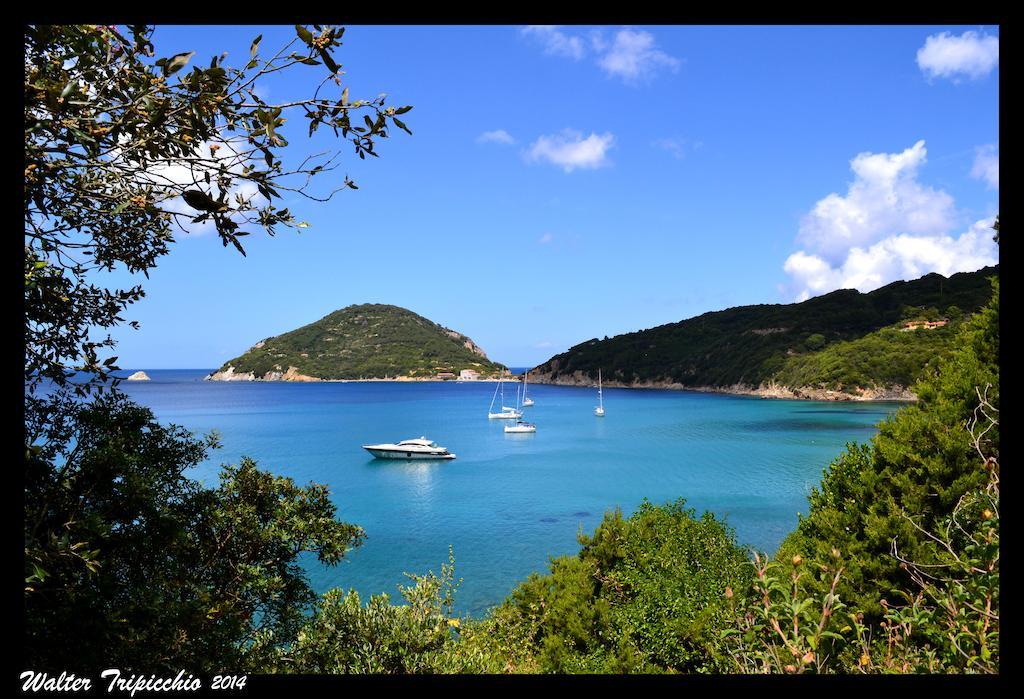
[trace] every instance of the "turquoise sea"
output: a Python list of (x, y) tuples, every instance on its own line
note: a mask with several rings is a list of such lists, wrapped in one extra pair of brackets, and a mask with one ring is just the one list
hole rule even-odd
[[(327, 568), (310, 559), (305, 565), (318, 592), (337, 586), (357, 589), (362, 597), (386, 591), (394, 598), (406, 572), (439, 571), (453, 546), (457, 577), (464, 578), (455, 601), (458, 611), (480, 616), (532, 571), (545, 571), (549, 557), (577, 552), (577, 531), (592, 532), (606, 511), (620, 506), (628, 515), (646, 498), (657, 504), (683, 496), (696, 511), (710, 510), (726, 518), (743, 544), (772, 552), (807, 509), (807, 494), (847, 442), (869, 440), (880, 421), (899, 407), (896, 403), (843, 403), (788, 401), (662, 390), (605, 389), (606, 418), (595, 418), (596, 389), (531, 385), (529, 391), (536, 404), (525, 412), (539, 427), (534, 435), (505, 435), (502, 420), (487, 420), (494, 383), (234, 383), (201, 381), (209, 370), (147, 370), (152, 382), (121, 382), (122, 391), (153, 410), (161, 422), (181, 424), (200, 434), (217, 429), (224, 445), (192, 475), (214, 485), (219, 465), (250, 456), (262, 467), (302, 483), (327, 483), (341, 518), (364, 527), (368, 540), (337, 567)], [(424, 435), (449, 448), (459, 458), (443, 462), (376, 461), (360, 445), (395, 441)]]

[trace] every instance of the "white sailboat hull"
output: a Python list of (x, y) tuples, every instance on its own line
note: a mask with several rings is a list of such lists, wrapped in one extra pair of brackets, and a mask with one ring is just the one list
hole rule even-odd
[(488, 419), (517, 419), (522, 417), (522, 412), (515, 410), (510, 410), (498, 413), (494, 413), (488, 412)]

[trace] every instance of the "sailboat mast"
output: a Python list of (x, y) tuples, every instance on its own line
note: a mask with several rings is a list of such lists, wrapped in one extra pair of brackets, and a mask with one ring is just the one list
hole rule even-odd
[(489, 413), (493, 413), (493, 406), (498, 394), (498, 386), (496, 386), (495, 391), (492, 397), (492, 401), (489, 409)]

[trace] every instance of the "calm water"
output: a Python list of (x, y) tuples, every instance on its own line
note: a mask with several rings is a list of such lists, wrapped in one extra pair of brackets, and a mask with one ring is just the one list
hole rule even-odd
[[(848, 441), (867, 441), (880, 421), (899, 405), (799, 402), (656, 390), (605, 389), (606, 418), (595, 418), (596, 390), (584, 388), (529, 386), (536, 404), (525, 415), (539, 425), (534, 435), (504, 435), (503, 421), (486, 419), (494, 383), (234, 383), (201, 381), (207, 370), (152, 370), (150, 382), (123, 382), (120, 387), (137, 401), (152, 408), (161, 421), (181, 424), (199, 433), (218, 429), (224, 446), (193, 475), (213, 485), (219, 465), (250, 455), (264, 468), (304, 484), (313, 481), (328, 484), (342, 519), (361, 525), (368, 534), (366, 542), (335, 569), (308, 562), (311, 580), (319, 592), (335, 586), (357, 589), (362, 596), (382, 592), (396, 594), (404, 572), (438, 572), (453, 545), (457, 577), (465, 578), (455, 602), (460, 611), (480, 615), (532, 571), (546, 570), (548, 557), (577, 552), (576, 531), (592, 532), (606, 510), (619, 506), (628, 514), (646, 497), (657, 504), (683, 496), (692, 507), (726, 516), (742, 543), (772, 551), (806, 511), (806, 495), (819, 482), (823, 469)], [(449, 448), (459, 458), (445, 462), (375, 461), (360, 445), (423, 436)]]

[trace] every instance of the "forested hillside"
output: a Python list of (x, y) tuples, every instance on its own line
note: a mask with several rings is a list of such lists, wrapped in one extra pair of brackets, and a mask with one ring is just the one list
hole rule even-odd
[(757, 386), (775, 381), (794, 386), (818, 385), (845, 389), (897, 383), (905, 387), (918, 377), (926, 360), (948, 350), (955, 327), (927, 329), (895, 334), (900, 322), (916, 319), (947, 320), (950, 327), (982, 306), (991, 295), (988, 278), (998, 275), (998, 266), (945, 277), (933, 273), (915, 280), (895, 282), (867, 294), (845, 288), (800, 303), (744, 306), (708, 313), (686, 320), (603, 340), (593, 339), (580, 344), (531, 370), (531, 380), (541, 383), (578, 383), (596, 380), (599, 367), (606, 382), (626, 385), (660, 383), (697, 387)]

